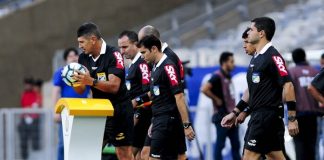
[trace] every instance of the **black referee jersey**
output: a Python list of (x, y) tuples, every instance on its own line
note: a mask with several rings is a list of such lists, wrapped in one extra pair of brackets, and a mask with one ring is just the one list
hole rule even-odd
[(247, 77), (248, 86), (249, 92), (249, 105), (253, 110), (257, 110), (264, 107), (277, 107), (282, 105), (282, 96), (283, 86), (286, 82), (290, 82), (291, 80), (285, 65), (285, 61), (276, 49), (269, 43), (264, 47), (264, 51), (258, 54), (252, 58), (248, 68)]
[(126, 100), (127, 100), (126, 90), (127, 91), (125, 84), (125, 72), (123, 58), (121, 54), (118, 50), (117, 48), (108, 45), (104, 46), (105, 44), (104, 42), (102, 45), (100, 56), (95, 59), (90, 55), (84, 54), (85, 53), (80, 54), (78, 61), (79, 63), (83, 65), (89, 70), (91, 77), (92, 77), (100, 81), (109, 81), (108, 76), (109, 74), (113, 74), (121, 79), (121, 81), (119, 89), (117, 93), (116, 94), (108, 93), (99, 90), (93, 87), (91, 87), (93, 98), (107, 98), (112, 102), (113, 106)]
[(323, 68), (319, 71), (321, 72), (316, 75), (311, 83), (321, 94), (324, 94), (324, 68)]
[(154, 66), (151, 73), (151, 80), (150, 91), (153, 98), (152, 110), (153, 116), (163, 115), (168, 114), (179, 115), (176, 102), (174, 95), (183, 91), (180, 80), (180, 76), (178, 72), (176, 70), (175, 64), (164, 54), (162, 58), (159, 62), (159, 63)]
[(126, 85), (128, 92), (128, 97), (129, 95), (130, 99), (133, 99), (149, 91), (150, 85), (150, 76), (151, 68), (146, 62), (142, 57), (141, 59), (141, 55), (139, 52), (135, 57), (128, 70), (128, 72), (126, 78)]
[(183, 88), (186, 88), (185, 83), (185, 77), (184, 68), (182, 64), (182, 62), (175, 52), (170, 48), (170, 46), (169, 48), (167, 43), (163, 43), (162, 48), (162, 52), (166, 54), (171, 61), (175, 64), (175, 69), (177, 70), (179, 77), (181, 81), (181, 86), (182, 84)]

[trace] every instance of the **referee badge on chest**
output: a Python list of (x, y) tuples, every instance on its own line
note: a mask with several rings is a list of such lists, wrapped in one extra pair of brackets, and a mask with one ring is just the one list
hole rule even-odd
[(131, 84), (129, 80), (127, 80), (126, 83), (127, 90), (130, 90), (131, 88)]
[(259, 83), (260, 81), (260, 74), (256, 72), (254, 73), (252, 73), (252, 82), (255, 83)]
[(100, 81), (107, 81), (106, 74), (104, 72), (100, 72), (98, 73), (97, 74), (97, 79)]
[(153, 92), (155, 96), (159, 96), (160, 94), (159, 86), (154, 86), (153, 88)]

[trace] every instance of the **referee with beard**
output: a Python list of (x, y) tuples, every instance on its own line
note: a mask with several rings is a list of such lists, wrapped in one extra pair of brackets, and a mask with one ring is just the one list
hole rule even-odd
[(161, 52), (161, 43), (159, 39), (152, 35), (148, 36), (145, 36), (138, 44), (140, 51), (144, 56), (145, 61), (154, 64), (151, 75), (150, 93), (152, 98), (152, 112), (153, 116), (152, 120), (151, 139), (151, 144), (150, 159), (178, 159), (179, 148), (177, 144), (185, 141), (183, 134), (190, 140), (193, 140), (195, 136), (194, 132), (189, 121), (188, 112), (185, 97), (182, 91), (183, 89), (180, 80), (180, 75), (176, 72), (174, 63), (169, 59), (167, 55)]

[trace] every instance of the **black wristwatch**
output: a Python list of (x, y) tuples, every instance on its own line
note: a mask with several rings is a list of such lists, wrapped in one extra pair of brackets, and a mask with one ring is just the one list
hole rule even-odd
[(191, 123), (190, 122), (187, 122), (183, 123), (184, 130), (185, 129), (186, 129), (190, 127), (191, 125)]
[(95, 79), (94, 78), (92, 86), (95, 87), (98, 82), (98, 81), (99, 80)]
[(296, 116), (288, 116), (288, 120), (291, 122), (294, 122), (296, 120)]

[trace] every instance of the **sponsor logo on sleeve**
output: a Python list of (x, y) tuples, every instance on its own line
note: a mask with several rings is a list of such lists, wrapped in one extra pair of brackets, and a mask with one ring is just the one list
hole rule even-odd
[(168, 76), (170, 81), (172, 87), (173, 86), (178, 85), (178, 78), (175, 72), (175, 70), (173, 66), (171, 65), (166, 65), (164, 68), (167, 73)]
[(285, 64), (283, 60), (280, 56), (272, 56), (272, 60), (273, 59), (275, 63), (277, 68), (278, 68), (280, 76), (287, 76), (288, 74), (287, 70), (285, 66)]
[(148, 65), (144, 63), (143, 63), (139, 65), (142, 75), (142, 84), (148, 84), (149, 82), (150, 77), (149, 72)]
[(124, 64), (122, 54), (121, 56), (120, 52), (116, 51), (113, 53), (116, 59), (116, 68), (123, 69), (124, 69)]

